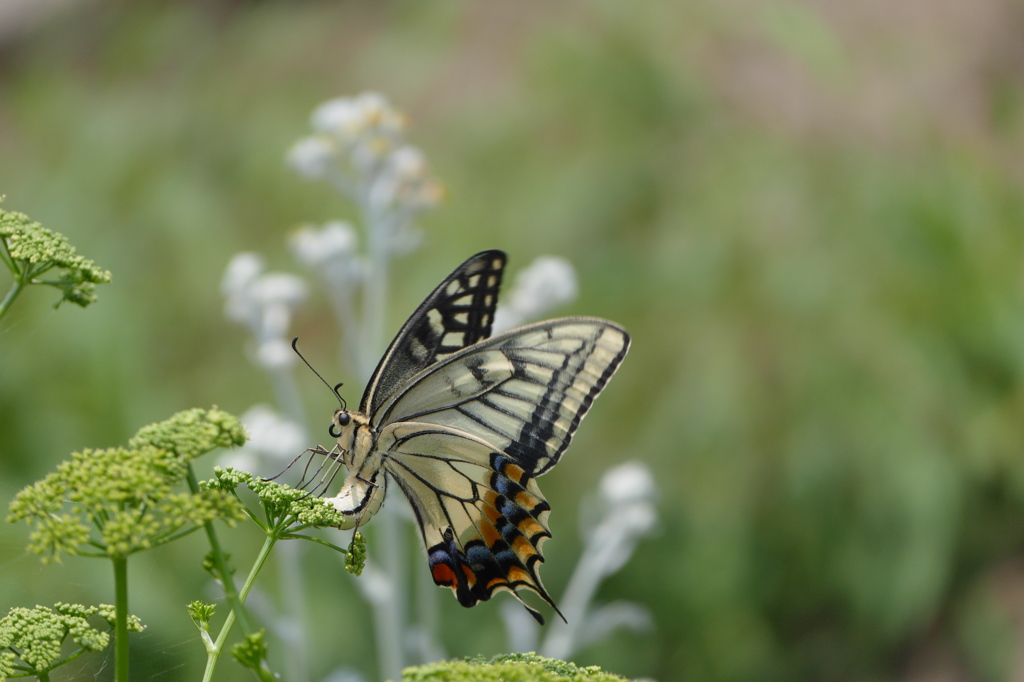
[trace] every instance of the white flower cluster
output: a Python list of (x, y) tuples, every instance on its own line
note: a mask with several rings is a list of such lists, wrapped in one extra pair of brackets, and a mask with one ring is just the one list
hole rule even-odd
[(269, 370), (276, 370), (290, 365), (296, 359), (290, 348), (288, 337), (293, 311), (309, 296), (306, 284), (300, 277), (285, 273), (265, 273), (265, 261), (259, 254), (245, 252), (236, 255), (229, 263), (221, 282), (221, 291), (225, 298), (225, 313), (228, 318), (246, 326), (251, 330), (256, 345), (254, 360), (261, 366)]
[[(377, 214), (391, 213), (392, 232), (401, 234), (403, 226), (419, 213), (437, 205), (443, 196), (442, 186), (431, 177), (428, 164), (422, 152), (404, 141), (405, 119), (378, 93), (365, 93), (356, 97), (342, 97), (325, 102), (312, 113), (311, 122), (314, 134), (297, 142), (288, 153), (289, 164), (303, 177), (328, 181), (353, 199), (365, 211)], [(407, 238), (396, 239), (396, 246), (406, 245)]]
[(307, 224), (300, 227), (289, 236), (289, 245), (298, 262), (318, 275), (325, 283), (338, 319), (344, 326), (353, 324), (354, 314), (352, 307), (353, 292), (357, 290), (366, 275), (367, 265), (358, 252), (358, 234), (354, 226), (344, 221), (330, 221), (319, 227)]

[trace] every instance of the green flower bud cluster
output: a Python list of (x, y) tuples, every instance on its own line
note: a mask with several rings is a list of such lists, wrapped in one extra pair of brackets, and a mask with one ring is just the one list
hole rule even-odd
[(463, 680), (477, 682), (625, 682), (625, 678), (603, 671), (596, 666), (579, 667), (572, 663), (540, 656), (534, 653), (498, 655), (490, 659), (480, 656), (459, 660), (442, 662), (407, 668), (403, 671), (403, 682), (418, 682), (430, 680), (446, 680), (452, 682)]
[(307, 491), (290, 487), (257, 477), (250, 473), (230, 468), (214, 467), (215, 478), (200, 483), (200, 490), (234, 492), (240, 484), (245, 486), (258, 497), (271, 525), (278, 526), (283, 522), (290, 526), (294, 524), (292, 531), (310, 527), (339, 527), (345, 520), (344, 516), (332, 505), (321, 498), (310, 495)]
[(196, 493), (175, 491), (186, 479), (192, 459), (217, 448), (241, 445), (246, 439), (244, 428), (234, 416), (215, 408), (186, 410), (163, 422), (145, 427), (129, 441), (129, 447), (79, 451), (58, 466), (56, 471), (18, 493), (9, 508), (8, 522), (24, 521), (31, 526), (29, 550), (41, 555), (43, 562), (60, 561), (63, 554), (123, 557), (173, 540), (218, 517), (231, 525), (246, 517), (236, 497), (220, 490), (206, 489)]
[[(62, 234), (51, 231), (21, 212), (10, 212), (0, 209), (0, 258), (22, 284), (34, 283), (54, 286), (62, 291), (62, 298), (57, 302), (67, 301), (83, 307), (95, 301), (94, 288), (96, 284), (108, 283), (111, 279), (111, 273), (96, 266), (94, 262), (78, 254)], [(54, 268), (62, 272), (55, 280), (38, 280), (40, 276)]]
[[(114, 606), (104, 605), (87, 607), (77, 604), (56, 603), (53, 608), (38, 606), (32, 609), (20, 607), (12, 608), (0, 621), (0, 682), (10, 677), (21, 677), (27, 674), (42, 675), (88, 651), (99, 651), (107, 647), (110, 641), (110, 632), (97, 630), (87, 620), (93, 616), (101, 616), (112, 628), (115, 621)], [(79, 646), (79, 650), (62, 657), (62, 647), (68, 637)], [(144, 628), (136, 616), (128, 616), (128, 629), (138, 632)]]

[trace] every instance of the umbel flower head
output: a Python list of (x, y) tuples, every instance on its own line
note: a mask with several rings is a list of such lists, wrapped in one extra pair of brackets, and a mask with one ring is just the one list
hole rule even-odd
[(122, 557), (175, 539), (204, 523), (219, 518), (231, 524), (244, 517), (240, 503), (232, 496), (221, 491), (178, 492), (174, 489), (186, 480), (192, 459), (217, 448), (240, 445), (247, 439), (241, 423), (229, 413), (214, 408), (186, 410), (163, 422), (144, 427), (129, 442), (129, 447), (75, 452), (52, 473), (18, 493), (9, 508), (8, 522), (26, 521), (31, 527), (29, 550), (41, 555), (43, 561), (61, 560), (63, 554)]
[[(98, 614), (112, 629), (115, 619), (115, 608), (110, 605), (90, 606), (58, 603), (52, 608), (37, 606), (32, 609), (20, 607), (12, 608), (0, 621), (0, 681), (16, 676), (22, 677), (27, 674), (42, 675), (74, 658), (77, 654), (71, 654), (62, 658), (62, 646), (69, 637), (80, 647), (79, 653), (90, 651), (99, 651), (107, 647), (110, 641), (109, 632), (101, 631), (92, 626), (87, 619)], [(138, 632), (144, 628), (136, 616), (128, 616), (128, 630)]]
[(329, 503), (320, 497), (310, 495), (308, 491), (291, 487), (254, 476), (250, 473), (229, 468), (214, 467), (215, 478), (200, 483), (201, 489), (234, 493), (240, 484), (246, 486), (258, 497), (266, 515), (268, 525), (287, 526), (290, 534), (310, 527), (339, 527), (348, 520)]
[[(96, 284), (108, 283), (111, 279), (111, 273), (96, 266), (94, 262), (78, 254), (63, 235), (46, 228), (23, 213), (0, 210), (0, 261), (4, 262), (16, 278), (24, 284), (45, 284), (62, 290), (62, 297), (57, 304), (65, 300), (83, 307), (97, 300), (93, 290)], [(53, 270), (60, 272), (56, 278), (43, 280), (38, 278)]]

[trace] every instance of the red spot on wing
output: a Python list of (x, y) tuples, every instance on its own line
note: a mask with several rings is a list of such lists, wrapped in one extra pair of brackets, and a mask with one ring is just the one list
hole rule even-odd
[(448, 565), (443, 564), (435, 564), (432, 568), (432, 574), (435, 584), (442, 586), (446, 586), (455, 589), (457, 584), (456, 575)]

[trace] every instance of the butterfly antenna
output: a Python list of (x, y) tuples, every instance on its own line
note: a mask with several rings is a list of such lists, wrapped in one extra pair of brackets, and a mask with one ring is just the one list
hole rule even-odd
[(297, 348), (298, 337), (294, 337), (291, 345), (294, 351), (303, 362), (331, 391), (336, 397), (338, 399), (342, 409), (347, 411), (347, 406), (346, 402), (339, 393), (339, 389), (344, 384), (339, 382), (336, 386), (332, 387), (323, 377), (305, 358)]

